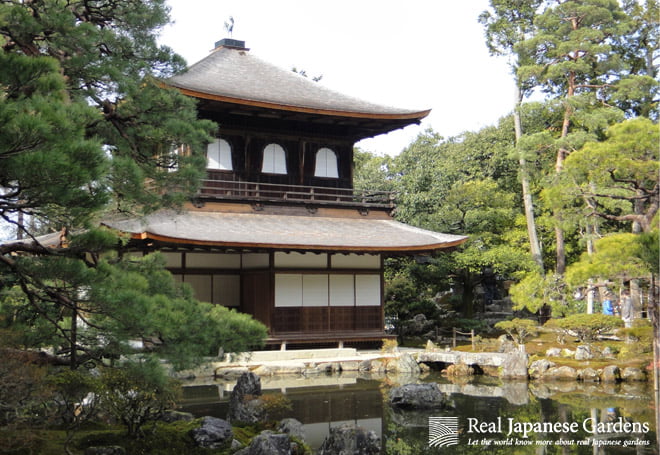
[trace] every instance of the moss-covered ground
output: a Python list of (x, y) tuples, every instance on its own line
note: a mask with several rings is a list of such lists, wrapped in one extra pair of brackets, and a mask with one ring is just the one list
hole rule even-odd
[[(227, 455), (233, 452), (229, 448), (219, 449), (207, 449), (196, 447), (190, 434), (190, 430), (199, 426), (199, 419), (191, 421), (182, 421), (171, 423), (158, 422), (146, 426), (142, 437), (138, 439), (127, 438), (125, 428), (112, 426), (103, 427), (96, 425), (92, 428), (85, 428), (76, 432), (70, 447), (70, 452), (75, 455), (83, 455), (86, 448), (94, 446), (122, 446), (129, 455)], [(66, 435), (65, 431), (56, 429), (38, 429), (32, 428), (27, 430), (13, 429), (12, 440), (17, 441), (11, 453), (19, 455), (28, 454), (53, 455), (61, 455), (65, 453), (64, 446)], [(269, 424), (240, 427), (234, 427), (234, 438), (244, 445), (248, 445), (251, 439), (265, 429), (269, 429)], [(3, 438), (2, 431), (0, 431), (0, 453), (4, 453)]]
[[(635, 367), (645, 369), (652, 361), (652, 349), (650, 341), (643, 338), (615, 340), (606, 339), (587, 342), (582, 342), (574, 338), (566, 338), (563, 343), (559, 341), (556, 333), (550, 330), (541, 328), (537, 336), (526, 341), (525, 348), (530, 357), (530, 361), (546, 358), (545, 354), (550, 348), (568, 349), (574, 352), (579, 344), (589, 344), (596, 350), (601, 352), (608, 347), (613, 354), (613, 358), (598, 358), (590, 360), (576, 360), (571, 357), (552, 357), (548, 359), (560, 366), (568, 366), (578, 369), (587, 367), (597, 369), (610, 365), (616, 365), (620, 368)], [(498, 352), (499, 344), (497, 338), (479, 338), (475, 344), (475, 350), (481, 352)], [(456, 350), (465, 351), (472, 351), (472, 344), (464, 344), (457, 346)]]

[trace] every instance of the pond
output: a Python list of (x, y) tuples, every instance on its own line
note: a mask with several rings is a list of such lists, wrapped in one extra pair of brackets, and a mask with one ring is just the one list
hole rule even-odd
[[(381, 436), (383, 454), (391, 455), (496, 453), (501, 454), (587, 454), (591, 455), (616, 454), (657, 454), (656, 426), (653, 388), (648, 383), (592, 384), (572, 382), (547, 383), (505, 382), (493, 378), (477, 377), (469, 381), (452, 382), (434, 372), (420, 378), (343, 373), (306, 378), (296, 376), (262, 377), (262, 390), (265, 395), (284, 396), (291, 407), (273, 418), (294, 417), (303, 423), (307, 442), (314, 450), (320, 446), (332, 427), (346, 422), (355, 423)], [(408, 382), (437, 382), (442, 391), (450, 396), (451, 408), (431, 411), (403, 411), (392, 409), (387, 400), (390, 388)], [(182, 409), (198, 416), (210, 415), (226, 419), (229, 398), (234, 382), (215, 382), (210, 384), (185, 386)], [(452, 433), (446, 446), (429, 446), (429, 425), (437, 430), (438, 420), (429, 417), (445, 417), (459, 425)]]

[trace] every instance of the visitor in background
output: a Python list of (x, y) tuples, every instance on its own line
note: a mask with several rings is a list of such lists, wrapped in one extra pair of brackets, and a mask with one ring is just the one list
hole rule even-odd
[(605, 298), (602, 303), (602, 314), (607, 315), (614, 315), (614, 309), (612, 301), (613, 293), (612, 295), (611, 291), (607, 290), (605, 294)]

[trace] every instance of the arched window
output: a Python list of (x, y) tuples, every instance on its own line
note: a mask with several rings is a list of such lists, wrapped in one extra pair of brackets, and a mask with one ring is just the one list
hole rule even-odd
[(338, 170), (337, 157), (334, 151), (328, 148), (321, 148), (316, 152), (315, 169), (314, 176), (319, 177), (338, 178)]
[(231, 155), (231, 146), (225, 139), (217, 139), (216, 140), (208, 144), (207, 153), (207, 169), (229, 170), (233, 170)]
[(283, 148), (279, 145), (274, 143), (269, 143), (264, 149), (263, 154), (262, 173), (281, 174), (286, 174), (287, 170), (285, 152)]

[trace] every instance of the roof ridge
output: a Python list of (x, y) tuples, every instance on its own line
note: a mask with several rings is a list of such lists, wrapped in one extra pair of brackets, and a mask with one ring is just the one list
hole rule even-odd
[(377, 103), (342, 93), (334, 89), (312, 81), (294, 72), (283, 68), (243, 49), (220, 47), (204, 58), (190, 66), (186, 72), (176, 75), (165, 81), (169, 85), (176, 87), (192, 96), (242, 104), (248, 104), (285, 110), (308, 110), (318, 114), (381, 118), (410, 119), (417, 122), (429, 114), (430, 110), (404, 109)]

